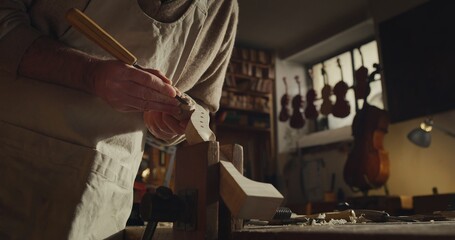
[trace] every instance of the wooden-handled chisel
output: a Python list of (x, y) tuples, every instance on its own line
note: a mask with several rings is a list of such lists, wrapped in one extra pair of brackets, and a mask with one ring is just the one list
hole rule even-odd
[[(131, 65), (137, 68), (142, 69), (142, 67), (137, 64), (137, 58), (101, 27), (81, 11), (75, 8), (71, 8), (66, 14), (66, 17), (70, 24), (76, 29), (109, 53), (117, 59), (125, 63), (126, 64)], [(188, 102), (183, 99), (178, 95), (176, 95), (176, 99), (183, 104), (188, 105)]]

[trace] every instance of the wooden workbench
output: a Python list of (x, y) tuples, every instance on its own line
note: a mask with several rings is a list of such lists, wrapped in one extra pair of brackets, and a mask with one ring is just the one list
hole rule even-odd
[[(243, 229), (233, 228), (230, 223), (233, 219), (229, 216), (220, 217), (219, 211), (215, 211), (210, 207), (216, 204), (215, 210), (219, 210), (218, 203), (222, 196), (219, 181), (223, 180), (220, 173), (216, 174), (225, 164), (218, 164), (220, 158), (239, 160), (233, 156), (237, 154), (243, 156), (241, 149), (231, 148), (228, 152), (219, 147), (218, 142), (206, 142), (179, 149), (176, 163), (176, 174), (180, 179), (176, 183), (176, 191), (180, 189), (198, 189), (198, 201), (196, 231), (192, 229), (180, 230), (173, 230), (170, 224), (158, 226), (153, 239), (158, 240), (202, 240), (206, 239), (215, 240), (324, 240), (332, 239), (337, 240), (434, 240), (448, 239), (455, 240), (455, 221), (440, 221), (409, 223), (405, 222), (373, 223), (320, 224), (312, 225), (301, 225), (259, 226), (245, 224)], [(110, 240), (140, 240), (145, 227), (129, 227), (125, 230), (108, 239)], [(227, 219), (228, 227), (219, 227), (224, 225), (219, 223), (223, 219)], [(243, 217), (247, 219), (257, 219), (253, 217)], [(196, 169), (197, 171), (188, 171), (188, 169)], [(264, 224), (264, 220), (257, 223)]]
[(331, 239), (338, 240), (426, 240), (455, 240), (455, 221), (445, 221), (443, 222), (429, 222), (407, 223), (398, 222), (382, 223), (362, 223), (335, 225), (318, 225), (310, 226), (306, 225), (270, 226), (246, 226), (243, 230), (237, 231), (233, 233), (233, 239), (238, 240), (300, 240), (304, 239), (319, 240), (327, 240)]
[[(272, 226), (250, 226), (246, 225), (244, 229), (232, 233), (232, 240), (334, 240), (455, 240), (455, 221), (437, 221), (435, 222), (401, 223), (400, 222), (380, 223), (363, 223), (336, 225), (314, 225), (316, 226), (300, 225)], [(115, 238), (109, 238), (112, 240), (140, 240), (145, 227), (127, 227), (124, 233), (120, 234)], [(153, 240), (172, 240), (172, 228), (168, 227), (159, 227)]]

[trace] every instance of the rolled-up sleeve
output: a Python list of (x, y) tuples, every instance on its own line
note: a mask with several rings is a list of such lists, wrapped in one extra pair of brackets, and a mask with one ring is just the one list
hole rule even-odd
[(10, 74), (15, 76), (23, 55), (31, 44), (43, 34), (33, 28), (30, 23), (30, 19), (27, 12), (28, 12), (27, 6), (30, 6), (30, 1), (0, 0), (0, 53), (0, 71)]
[[(213, 24), (218, 27), (218, 31), (222, 33), (219, 39), (218, 49), (217, 53), (210, 65), (196, 85), (186, 92), (201, 108), (199, 109), (204, 109), (208, 112), (215, 112), (218, 110), (225, 76), (235, 41), (238, 19), (238, 6), (237, 1), (233, 0), (234, 1), (225, 1), (222, 5), (224, 8), (219, 11), (227, 17), (221, 17), (219, 21)], [(174, 145), (179, 143), (186, 139), (186, 134), (167, 141), (165, 141), (165, 145)]]

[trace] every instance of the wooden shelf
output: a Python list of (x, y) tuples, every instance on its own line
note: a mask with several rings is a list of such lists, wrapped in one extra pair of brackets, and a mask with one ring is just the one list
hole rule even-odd
[(222, 105), (220, 106), (220, 110), (222, 109), (231, 110), (235, 110), (254, 113), (266, 114), (270, 114), (270, 112), (269, 111), (265, 111), (256, 109), (250, 109), (238, 107), (233, 106)]
[(300, 148), (305, 148), (329, 144), (339, 142), (348, 141), (352, 141), (353, 139), (352, 133), (351, 126), (346, 126), (340, 128), (329, 130), (317, 132), (306, 135), (301, 136), (298, 142)]
[(267, 92), (262, 92), (247, 90), (246, 91), (237, 89), (235, 88), (228, 87), (224, 87), (223, 90), (235, 93), (248, 95), (262, 97), (270, 98), (272, 94)]
[(237, 89), (241, 91), (248, 91), (262, 93), (271, 93), (273, 88), (274, 82), (274, 78), (264, 77), (260, 77), (242, 74), (243, 73), (227, 73), (225, 82), (223, 86), (232, 89)]
[(253, 169), (261, 169), (254, 174), (253, 180), (260, 181), (267, 179), (274, 179), (276, 174), (276, 154), (275, 131), (274, 93), (275, 81), (275, 70), (273, 54), (269, 51), (247, 48), (235, 47), (227, 71), (220, 103), (220, 109), (214, 116), (215, 119), (213, 128), (220, 143), (225, 144), (237, 143), (243, 146), (248, 156), (248, 160), (245, 164)]
[(232, 62), (242, 63), (246, 63), (259, 67), (263, 68), (267, 68), (274, 67), (273, 64), (268, 64), (256, 62), (248, 60), (236, 59), (231, 59)]
[(217, 128), (221, 129), (232, 130), (250, 131), (266, 132), (268, 133), (272, 130), (269, 128), (256, 127), (239, 125), (229, 124), (225, 124), (221, 123), (223, 124), (217, 124)]
[(228, 72), (227, 75), (232, 76), (237, 78), (246, 79), (257, 80), (261, 79), (261, 78), (253, 76), (240, 73), (234, 73)]

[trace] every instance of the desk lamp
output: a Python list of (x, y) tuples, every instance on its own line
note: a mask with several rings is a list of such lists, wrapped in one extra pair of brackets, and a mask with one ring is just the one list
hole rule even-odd
[(432, 118), (427, 118), (421, 123), (419, 127), (414, 129), (410, 132), (408, 133), (407, 137), (410, 141), (418, 146), (425, 148), (429, 147), (431, 143), (431, 132), (433, 128), (435, 128), (449, 135), (450, 136), (455, 138), (455, 134), (447, 130), (440, 127), (434, 125)]

